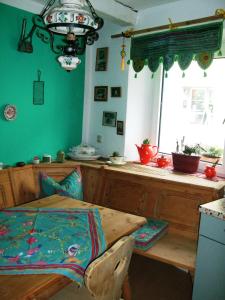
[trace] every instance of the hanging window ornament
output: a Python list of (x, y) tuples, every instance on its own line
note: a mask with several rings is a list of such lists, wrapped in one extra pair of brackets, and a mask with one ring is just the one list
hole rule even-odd
[(121, 57), (121, 71), (124, 71), (125, 69), (125, 60), (126, 54), (125, 47), (126, 49), (125, 41), (125, 37), (123, 34), (123, 41), (121, 46), (122, 48), (121, 53), (120, 51)]

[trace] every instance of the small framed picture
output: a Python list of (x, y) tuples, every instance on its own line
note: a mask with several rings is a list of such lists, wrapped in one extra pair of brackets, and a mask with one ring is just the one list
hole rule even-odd
[(124, 122), (122, 121), (117, 121), (117, 135), (124, 135)]
[(103, 47), (105, 48), (97, 48), (96, 56), (96, 60), (95, 71), (105, 71), (107, 70), (108, 58), (108, 47)]
[(111, 87), (111, 97), (121, 97), (121, 87)]
[(102, 125), (105, 126), (116, 127), (117, 116), (117, 112), (111, 112), (105, 111), (103, 112), (103, 116)]
[(107, 101), (108, 95), (108, 86), (95, 86), (94, 91), (94, 101)]

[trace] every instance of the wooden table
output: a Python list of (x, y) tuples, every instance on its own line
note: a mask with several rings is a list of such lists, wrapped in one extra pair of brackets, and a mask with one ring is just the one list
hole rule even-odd
[[(38, 200), (22, 205), (20, 206), (27, 207), (64, 208), (98, 208), (100, 213), (107, 246), (107, 249), (111, 247), (114, 243), (122, 237), (128, 235), (137, 229), (146, 222), (145, 218), (129, 214), (103, 207), (61, 196), (55, 195), (50, 197)], [(67, 285), (71, 283), (71, 280), (65, 276), (52, 274), (46, 275), (0, 275), (0, 299), (3, 300), (16, 299), (20, 300), (25, 299), (47, 299), (54, 294)]]

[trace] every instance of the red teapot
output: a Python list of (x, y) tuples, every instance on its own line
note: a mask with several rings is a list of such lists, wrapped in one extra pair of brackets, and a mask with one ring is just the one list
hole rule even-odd
[(159, 168), (163, 168), (168, 166), (170, 162), (170, 160), (166, 157), (163, 155), (162, 156), (157, 158), (156, 163)]
[(158, 153), (158, 148), (157, 146), (153, 146), (149, 144), (149, 140), (145, 139), (147, 140), (144, 140), (141, 146), (141, 147), (137, 145), (135, 146), (137, 147), (140, 158), (140, 162), (145, 165), (149, 163), (151, 159), (155, 157)]

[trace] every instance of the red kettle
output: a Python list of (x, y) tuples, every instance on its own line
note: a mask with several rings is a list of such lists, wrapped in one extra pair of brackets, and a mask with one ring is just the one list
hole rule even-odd
[(149, 163), (151, 159), (155, 157), (158, 153), (158, 148), (157, 146), (153, 146), (149, 144), (144, 144), (144, 142), (141, 146), (141, 147), (137, 145), (135, 146), (137, 147), (140, 158), (140, 162), (145, 165)]

